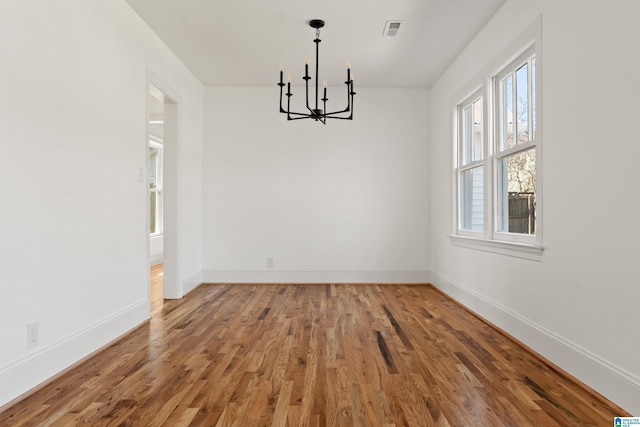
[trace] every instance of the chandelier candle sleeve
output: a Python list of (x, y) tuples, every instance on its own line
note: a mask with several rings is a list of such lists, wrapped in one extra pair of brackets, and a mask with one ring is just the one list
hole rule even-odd
[[(315, 44), (316, 55), (315, 72), (315, 102), (310, 102), (309, 89), (309, 81), (311, 78), (309, 75), (309, 58), (305, 56), (305, 64), (303, 81), (305, 79), (305, 104), (307, 112), (299, 112), (291, 111), (291, 98), (293, 95), (291, 92), (291, 76), (288, 74), (287, 91), (287, 104), (286, 111), (283, 107), (282, 102), (284, 86), (283, 79), (283, 68), (281, 64), (280, 68), (280, 83), (276, 84), (280, 87), (280, 107), (279, 111), (287, 115), (287, 120), (312, 119), (326, 125), (326, 119), (330, 119), (353, 120), (353, 103), (355, 92), (353, 89), (353, 80), (351, 72), (351, 63), (347, 60), (347, 81), (345, 82), (347, 94), (347, 105), (343, 109), (330, 112), (327, 111), (327, 83), (324, 79), (323, 96), (320, 100), (319, 86), (319, 60), (320, 28), (324, 27), (324, 21), (317, 19), (313, 19), (308, 22), (309, 26), (316, 30), (316, 37), (313, 41)], [(322, 101), (322, 110), (320, 107), (319, 102)]]

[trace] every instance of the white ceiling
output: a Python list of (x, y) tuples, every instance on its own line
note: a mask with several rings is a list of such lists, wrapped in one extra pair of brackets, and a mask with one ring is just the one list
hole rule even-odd
[[(309, 57), (312, 77), (315, 57), (315, 31), (306, 24), (311, 19), (323, 19), (326, 23), (320, 34), (320, 81), (327, 79), (330, 86), (342, 85), (346, 77), (346, 60), (351, 62), (356, 86), (375, 87), (430, 87), (506, 0), (255, 0), (126, 0), (132, 7), (200, 80), (206, 86), (260, 86), (275, 85), (279, 79), (279, 63), (284, 64), (285, 74), (290, 73), (294, 83), (302, 83), (305, 56)], [(386, 20), (404, 20), (396, 37), (382, 37)]]

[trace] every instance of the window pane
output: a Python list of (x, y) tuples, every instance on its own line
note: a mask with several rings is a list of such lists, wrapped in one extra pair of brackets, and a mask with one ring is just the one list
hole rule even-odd
[(536, 86), (536, 76), (535, 72), (536, 68), (536, 61), (534, 56), (531, 61), (531, 106), (532, 134), (531, 139), (534, 140), (536, 139), (536, 108), (536, 104), (535, 100), (536, 100), (535, 94)]
[(483, 159), (483, 142), (482, 138), (483, 108), (482, 97), (473, 103), (473, 161), (478, 161)]
[(499, 190), (498, 194), (499, 216), (498, 230), (504, 232), (527, 234), (536, 234), (536, 152), (534, 148), (503, 158), (499, 163)]
[(475, 168), (463, 171), (460, 175), (460, 228), (464, 230), (478, 231), (481, 232), (484, 230), (484, 191), (483, 168), (484, 167), (480, 166)]
[(503, 150), (514, 146), (513, 135), (514, 130), (513, 125), (514, 116), (513, 111), (513, 76), (511, 75), (502, 81), (502, 89), (503, 97), (501, 117), (502, 125), (502, 143), (501, 149)]
[(472, 150), (471, 148), (473, 136), (473, 129), (471, 125), (472, 124), (473, 116), (472, 105), (468, 105), (468, 106), (464, 108), (463, 113), (462, 123), (463, 129), (463, 165), (469, 164), (472, 160)]
[(158, 174), (158, 161), (159, 157), (158, 154), (159, 150), (150, 146), (149, 151), (149, 185), (151, 189), (157, 188), (158, 180), (157, 182)]
[(461, 166), (483, 159), (483, 130), (482, 126), (483, 114), (483, 105), (482, 98), (480, 98), (463, 108), (461, 119), (462, 153)]
[(520, 144), (529, 141), (529, 101), (528, 88), (529, 84), (528, 73), (528, 63), (526, 63), (516, 71), (516, 95), (517, 129), (517, 144)]

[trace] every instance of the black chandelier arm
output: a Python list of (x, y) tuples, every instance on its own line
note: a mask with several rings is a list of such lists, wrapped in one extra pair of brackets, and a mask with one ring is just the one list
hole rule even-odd
[(344, 113), (350, 112), (350, 110), (345, 110), (338, 111), (326, 113), (322, 115), (325, 116), (329, 118), (336, 118), (332, 116)]
[(353, 96), (357, 94), (353, 91), (353, 80), (351, 80), (346, 82), (345, 83), (347, 87), (347, 106), (345, 109), (338, 111), (327, 113), (324, 114), (327, 116), (331, 116), (347, 112), (351, 112), (350, 117), (354, 116), (353, 115), (352, 108), (353, 100)]
[(293, 120), (310, 119), (313, 118), (312, 116), (308, 115), (300, 117), (292, 117), (288, 116), (287, 119), (288, 120), (290, 121)]
[[(355, 92), (351, 91), (350, 94), (349, 105), (345, 111), (342, 112), (348, 112), (350, 113), (348, 117), (333, 116), (329, 116), (329, 118), (335, 119), (348, 120), (352, 120), (353, 118), (354, 104), (354, 99)], [(335, 114), (333, 113), (328, 113), (331, 114)]]
[[(289, 120), (311, 119), (311, 118), (315, 119), (316, 117), (314, 114), (302, 113), (291, 111), (290, 112), (289, 107), (285, 113), (287, 113), (287, 120)], [(300, 116), (298, 117), (292, 117), (292, 115), (295, 116)]]
[(350, 112), (352, 110), (348, 107), (342, 110), (331, 112), (324, 113), (323, 115), (327, 116), (331, 116), (344, 113)]
[(333, 116), (339, 114), (350, 112), (350, 117), (354, 116), (353, 115), (353, 96), (357, 93), (350, 91), (348, 91), (347, 100), (347, 106), (345, 109), (337, 111), (325, 113), (324, 115), (329, 117), (331, 118), (335, 118), (330, 116)]
[(300, 113), (292, 111), (287, 111), (285, 112), (291, 115), (301, 116), (305, 118), (311, 118), (316, 117), (312, 114), (304, 113)]
[(292, 95), (290, 92), (290, 83), (288, 83), (288, 91), (286, 95), (287, 97), (287, 109), (286, 111), (288, 119), (290, 116), (290, 99)]
[[(328, 118), (335, 119), (340, 119), (347, 120), (352, 119), (353, 115), (353, 98), (356, 93), (350, 91), (348, 99), (348, 105), (345, 109), (337, 111), (324, 113), (320, 115), (294, 112), (288, 111), (283, 112), (294, 115), (301, 116), (297, 118), (292, 118), (292, 120), (295, 119), (310, 118), (319, 120)], [(350, 113), (349, 117), (333, 117), (339, 114), (343, 114), (344, 113)], [(323, 100), (325, 110), (326, 112), (326, 102), (324, 97)]]
[[(305, 80), (305, 84), (306, 96), (305, 95), (306, 101), (306, 108), (310, 111), (308, 112), (313, 113), (313, 111), (309, 105), (309, 92), (308, 81), (312, 78), (310, 77), (306, 76), (302, 78)], [(308, 69), (308, 64), (307, 63), (304, 67)]]
[(352, 110), (350, 110), (344, 109), (346, 110), (337, 111), (324, 114), (323, 116), (325, 116), (328, 118), (344, 118), (342, 117), (335, 117), (339, 114), (348, 113), (350, 113), (350, 118), (353, 114)]
[[(348, 100), (348, 104), (346, 108), (342, 110), (331, 112), (327, 112), (320, 115), (313, 114), (313, 110), (310, 110), (312, 114), (290, 111), (290, 104), (289, 99), (292, 94), (287, 94), (288, 100), (287, 110), (284, 110), (281, 105), (281, 112), (288, 115), (288, 120), (297, 120), (310, 118), (325, 122), (322, 120), (327, 118), (349, 120), (353, 118), (353, 98), (356, 93), (352, 91), (349, 91)], [(335, 117), (337, 114), (350, 113), (349, 117)], [(327, 98), (322, 98), (324, 110), (326, 112), (326, 102)], [(299, 116), (301, 117), (291, 117), (291, 115)]]
[(316, 75), (315, 86), (315, 109), (318, 110), (319, 90), (318, 88), (319, 84), (319, 77), (318, 79), (319, 71), (319, 44), (321, 41), (319, 38), (319, 29), (316, 29), (316, 39), (314, 39), (314, 42), (316, 46), (316, 61), (315, 66), (316, 70), (315, 77)]
[(280, 113), (286, 113), (286, 109), (285, 111), (282, 105), (283, 93), (283, 87), (286, 85), (283, 83), (278, 83), (278, 86), (280, 86), (280, 103), (279, 107), (280, 109)]

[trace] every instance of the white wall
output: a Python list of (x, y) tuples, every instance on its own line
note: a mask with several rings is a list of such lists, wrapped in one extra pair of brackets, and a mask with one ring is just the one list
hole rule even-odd
[[(8, 0), (0, 3), (0, 50), (3, 64), (0, 68), (0, 203), (0, 384), (0, 405), (4, 404), (142, 322), (149, 316), (148, 275), (148, 228), (146, 184), (138, 181), (138, 167), (146, 165), (147, 150), (146, 121), (147, 70), (151, 70), (181, 95), (180, 156), (178, 166), (181, 259), (179, 263), (185, 288), (193, 277), (199, 277), (200, 266), (202, 99), (202, 86), (123, 1), (93, 2), (74, 0), (59, 2)], [(26, 350), (26, 323), (38, 319), (40, 326), (40, 344), (31, 350)]]
[[(640, 199), (637, 195), (638, 186), (637, 161), (640, 151), (635, 124), (640, 116), (637, 85), (640, 74), (639, 26), (640, 2), (625, 0), (601, 1), (509, 0), (431, 90), (431, 230), (433, 282), (447, 292), (630, 412), (640, 414), (640, 309), (640, 270), (638, 266), (640, 231)], [(457, 100), (453, 98), (527, 26), (542, 15), (542, 108), (544, 252), (540, 262), (484, 252), (453, 245), (448, 236), (452, 229), (452, 140), (452, 107)]]
[[(205, 116), (203, 210), (203, 280), (208, 281), (309, 282), (426, 281), (428, 250), (428, 90), (357, 89), (355, 102), (355, 119), (351, 121), (332, 120), (325, 125), (307, 120), (288, 122), (283, 114), (278, 113), (278, 88), (206, 88), (205, 93)], [(329, 88), (329, 98), (333, 93), (342, 100), (342, 88)], [(275, 268), (266, 268), (266, 257), (274, 257)]]
[[(334, 121), (325, 126), (305, 121), (288, 123), (277, 112), (277, 88), (206, 88), (203, 137), (202, 86), (124, 2), (48, 2), (9, 0), (0, 3), (0, 183), (0, 342), (0, 406), (143, 321), (149, 314), (148, 296), (146, 186), (137, 180), (138, 167), (146, 163), (145, 101), (148, 69), (179, 96), (179, 146), (177, 150), (177, 275), (182, 293), (205, 281), (424, 281), (430, 261), (435, 284), (631, 412), (640, 413), (639, 271), (637, 267), (640, 211), (635, 168), (640, 149), (633, 126), (640, 114), (637, 90), (640, 3), (632, 0), (595, 1), (510, 0), (431, 90), (358, 89), (354, 122)], [(540, 263), (453, 246), (447, 236), (452, 227), (452, 97), (541, 13), (543, 18), (544, 254)], [(40, 345), (26, 351), (26, 322), (40, 321)], [(266, 256), (274, 257), (275, 269), (266, 269)]]
[(162, 235), (158, 236), (150, 237), (149, 246), (150, 244), (149, 252), (150, 264), (153, 265), (158, 264), (163, 262), (163, 240), (164, 240)]

